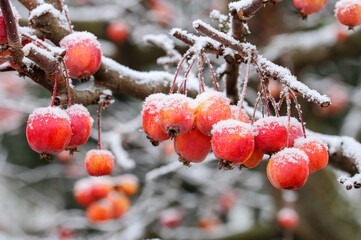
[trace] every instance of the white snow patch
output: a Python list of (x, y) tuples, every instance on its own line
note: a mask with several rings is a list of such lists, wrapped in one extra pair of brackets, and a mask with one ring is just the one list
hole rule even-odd
[(277, 166), (283, 167), (285, 166), (287, 162), (292, 163), (297, 163), (300, 161), (306, 161), (308, 165), (309, 161), (309, 159), (306, 153), (303, 151), (299, 149), (295, 148), (286, 148), (278, 152), (271, 157), (274, 161)]
[(322, 139), (317, 136), (313, 135), (309, 136), (305, 137), (307, 138), (301, 137), (296, 139), (294, 143), (294, 147), (298, 147), (306, 144), (311, 142), (315, 144), (315, 145), (318, 149), (322, 150), (322, 146), (323, 147), (327, 150), (328, 150), (328, 146), (322, 141)]
[(52, 107), (48, 106), (50, 107), (43, 107), (34, 109), (33, 113), (29, 115), (28, 121), (31, 121), (36, 120), (40, 118), (40, 121), (42, 121), (44, 117), (51, 117), (55, 119), (59, 118), (60, 119), (64, 119), (69, 121), (69, 124), (71, 121), (69, 115), (63, 110), (57, 107)]
[(98, 156), (102, 156), (106, 155), (111, 158), (114, 159), (114, 156), (110, 151), (106, 150), (93, 149), (93, 150), (88, 151), (86, 155), (87, 156), (93, 155)]
[(213, 135), (216, 133), (225, 134), (223, 133), (232, 134), (240, 134), (240, 136), (244, 136), (250, 134), (252, 134), (253, 130), (253, 129), (252, 125), (239, 121), (233, 119), (229, 119), (227, 120), (223, 120), (217, 123), (212, 126), (211, 134)]
[(238, 1), (229, 3), (229, 10), (232, 11), (236, 11), (238, 12), (244, 9), (245, 8), (250, 7), (254, 0), (240, 0), (242, 1)]
[(84, 115), (90, 118), (91, 125), (93, 125), (94, 121), (92, 117), (90, 116), (89, 112), (86, 107), (85, 107), (81, 104), (74, 104), (69, 108), (65, 110), (68, 115), (73, 116), (80, 116)]
[(95, 35), (89, 32), (84, 31), (82, 32), (74, 32), (64, 37), (60, 42), (60, 47), (66, 49), (76, 46), (80, 45), (89, 46), (94, 46), (98, 49), (100, 49), (100, 44), (97, 39)]

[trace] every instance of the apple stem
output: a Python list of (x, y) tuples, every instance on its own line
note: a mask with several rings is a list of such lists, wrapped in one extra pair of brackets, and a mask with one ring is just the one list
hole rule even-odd
[(306, 137), (306, 135), (304, 123), (302, 113), (301, 107), (297, 99), (297, 97), (295, 93), (291, 88), (290, 90), (290, 94), (291, 94), (297, 110), (298, 112), (300, 121), (302, 125), (302, 128), (305, 139)]
[(263, 78), (261, 69), (257, 63), (257, 65), (258, 71), (260, 79), (261, 87), (262, 88), (261, 91), (263, 91), (265, 106), (266, 104), (267, 114), (269, 117), (270, 115), (268, 100), (268, 95), (266, 89), (265, 83), (264, 82), (264, 78)]
[(101, 113), (103, 105), (103, 102), (101, 102), (100, 104), (99, 102), (98, 117), (98, 144), (99, 150), (103, 149), (101, 147)]
[(63, 60), (62, 59), (62, 63), (64, 67), (65, 71), (67, 85), (68, 91), (68, 108), (72, 107), (71, 106), (71, 94), (70, 81), (69, 77), (68, 72), (65, 61)]
[(239, 112), (238, 117), (240, 116), (242, 109), (243, 102), (244, 100), (247, 87), (249, 78), (250, 69), (250, 65), (251, 61), (249, 59), (247, 63), (247, 68), (246, 75), (242, 91), (242, 93), (239, 106)]
[(254, 111), (252, 117), (251, 125), (253, 125), (255, 118), (255, 113), (256, 115), (258, 105), (261, 99), (261, 95), (258, 91), (256, 102), (254, 107)]
[(53, 93), (51, 107), (55, 106), (54, 105), (56, 94), (57, 86), (59, 71), (59, 65), (58, 63), (57, 68), (56, 76), (55, 80)]
[(191, 62), (188, 67), (187, 71), (184, 76), (184, 80), (180, 86), (177, 92), (177, 93), (181, 93), (180, 92), (183, 85), (183, 92), (185, 96), (186, 94), (186, 85), (188, 74), (189, 74), (192, 67), (194, 63), (196, 58), (193, 58), (191, 61)]
[(288, 121), (287, 132), (287, 142), (286, 146), (289, 147), (290, 134), (291, 122), (291, 101), (289, 95), (288, 89), (287, 87), (286, 96), (287, 112)]
[(64, 0), (61, 0), (62, 10), (63, 8), (64, 14), (65, 16), (69, 26), (70, 33), (73, 33), (73, 31), (70, 20), (69, 21), (69, 17), (66, 9), (65, 6)]
[(204, 89), (203, 74), (203, 58), (201, 54), (202, 53), (199, 53), (198, 58), (199, 75), (198, 78), (199, 76), (199, 93), (201, 93), (205, 91)]
[(205, 58), (208, 65), (213, 79), (214, 85), (217, 91), (219, 91), (218, 85), (216, 79), (213, 69), (213, 68), (208, 57), (205, 55), (204, 54), (204, 58)]
[(272, 105), (274, 109), (276, 116), (277, 117), (281, 116), (279, 114), (279, 112), (277, 106), (277, 104), (274, 98), (272, 97), (274, 96), (269, 95), (269, 98)]
[(181, 60), (177, 67), (177, 68), (174, 78), (169, 94), (173, 94), (172, 93), (174, 89), (177, 77), (180, 70), (181, 66), (186, 58), (191, 54), (193, 53), (190, 51), (186, 53)]

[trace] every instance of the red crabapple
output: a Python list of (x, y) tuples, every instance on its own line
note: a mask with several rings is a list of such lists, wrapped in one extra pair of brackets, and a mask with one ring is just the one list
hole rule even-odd
[(250, 120), (247, 114), (244, 109), (241, 109), (241, 111), (240, 111), (240, 107), (235, 105), (231, 105), (230, 107), (231, 111), (231, 119), (238, 120), (242, 122), (249, 123), (250, 123)]
[(179, 156), (179, 161), (183, 162), (188, 167), (190, 162), (198, 163), (203, 161), (211, 150), (211, 137), (204, 134), (196, 128), (193, 128), (192, 130), (182, 135), (174, 137), (174, 148)]
[(303, 138), (303, 137), (296, 139), (294, 146), (295, 147), (305, 152), (309, 158), (309, 173), (311, 173), (321, 169), (327, 166), (328, 162), (329, 156), (328, 157), (327, 147), (322, 141), (322, 140), (314, 136), (310, 136), (312, 137)]
[(336, 7), (335, 11), (336, 15), (337, 18), (340, 23), (349, 27), (350, 28), (352, 28), (361, 24), (361, 1), (355, 0), (341, 0), (336, 3)]
[(189, 131), (193, 128), (195, 115), (194, 113), (195, 109), (194, 108), (193, 99), (181, 94), (170, 94), (163, 99), (159, 114), (160, 114), (160, 119), (159, 123), (164, 132), (173, 137), (178, 136), (184, 134)]
[(91, 183), (90, 181), (91, 187), (91, 194), (94, 199), (99, 199), (104, 198), (110, 193), (113, 188), (113, 185), (111, 180), (107, 177), (102, 177), (98, 178), (91, 178)]
[(81, 179), (76, 182), (74, 186), (74, 196), (77, 203), (83, 206), (86, 206), (93, 202), (95, 199), (92, 194), (92, 186), (91, 182), (89, 178), (84, 178), (86, 179)]
[(89, 150), (86, 155), (84, 164), (87, 171), (89, 175), (94, 176), (100, 176), (107, 175), (111, 174), (112, 171), (114, 166), (114, 157), (110, 151), (104, 150)]
[(230, 167), (234, 165), (239, 165), (246, 161), (251, 155), (254, 149), (254, 142), (253, 129), (251, 125), (246, 123), (231, 119), (221, 121), (213, 126), (212, 133), (213, 134), (211, 143), (213, 152), (216, 158), (220, 159), (224, 163), (230, 165)]
[(114, 186), (116, 190), (122, 192), (128, 196), (132, 196), (136, 194), (138, 192), (139, 186), (138, 180), (137, 177), (131, 174), (125, 174), (115, 178), (113, 181)]
[(291, 118), (290, 123), (290, 130), (289, 135), (287, 134), (288, 126), (288, 117), (268, 117), (257, 120), (254, 125), (255, 141), (255, 145), (258, 150), (265, 154), (271, 154), (279, 151), (288, 146), (292, 147), (296, 138), (303, 136), (302, 125), (295, 118)]
[(224, 96), (221, 92), (204, 92), (199, 94), (195, 100), (197, 106), (195, 112), (195, 122), (196, 128), (204, 134), (210, 136), (211, 134), (212, 126), (222, 120), (230, 119), (231, 113), (230, 104), (230, 100)]
[(160, 216), (158, 220), (159, 224), (161, 227), (170, 228), (174, 228), (178, 226), (181, 222), (183, 217), (183, 213), (179, 210), (175, 208), (170, 208), (161, 212)]
[(169, 139), (171, 137), (167, 135), (167, 133), (163, 131), (160, 125), (160, 117), (159, 113), (161, 105), (160, 103), (161, 103), (166, 96), (165, 94), (161, 93), (156, 93), (158, 94), (153, 94), (148, 96), (145, 100), (144, 105), (143, 103), (142, 117), (143, 129), (147, 136), (150, 140), (153, 145), (156, 146), (160, 144), (158, 143)]
[(294, 209), (285, 207), (287, 208), (283, 208), (280, 210), (279, 211), (277, 215), (277, 221), (283, 228), (288, 229), (293, 229), (297, 226), (299, 222), (299, 218), (298, 214)]
[(309, 172), (308, 165), (309, 159), (307, 155), (302, 150), (295, 148), (287, 148), (273, 155), (270, 159), (267, 166), (267, 175), (269, 180), (273, 186), (280, 189), (291, 190), (297, 189), (303, 186), (308, 178)]
[(126, 41), (128, 37), (129, 33), (129, 29), (128, 25), (124, 22), (118, 21), (114, 22), (113, 22), (108, 25), (106, 30), (108, 38), (112, 41), (117, 43), (121, 43)]
[(102, 200), (95, 202), (94, 202), (88, 206), (87, 205), (86, 212), (86, 216), (89, 222), (94, 223), (98, 223), (103, 222), (112, 218), (112, 206), (110, 202), (108, 200), (102, 199)]
[(33, 112), (29, 117), (27, 125), (26, 133), (28, 142), (31, 148), (35, 151), (41, 154), (55, 154), (59, 153), (65, 149), (69, 143), (71, 138), (71, 125), (69, 116), (64, 111), (59, 108), (53, 107), (47, 107), (43, 108), (36, 108)]
[(253, 168), (255, 167), (262, 161), (264, 154), (255, 147), (251, 155), (242, 165), (248, 168)]
[(293, 4), (295, 7), (296, 8), (300, 10), (301, 14), (308, 15), (321, 11), (327, 2), (327, 0), (293, 0)]
[(91, 118), (89, 113), (87, 109), (82, 105), (78, 104), (74, 104), (76, 105), (73, 105), (69, 108), (65, 110), (66, 112), (69, 116), (71, 120), (72, 137), (69, 143), (68, 148), (72, 149), (82, 145), (85, 144), (88, 139), (90, 135), (91, 129), (93, 123), (93, 119)]
[(119, 218), (123, 216), (128, 210), (130, 207), (130, 201), (127, 196), (124, 195), (116, 192), (113, 192), (109, 194), (106, 199), (110, 202), (112, 210), (112, 218)]
[(66, 50), (66, 55), (64, 59), (69, 72), (69, 76), (73, 78), (81, 79), (85, 79), (92, 75), (99, 69), (101, 62), (101, 54), (100, 45), (95, 36), (88, 32), (73, 32), (63, 38), (60, 42), (60, 47)]

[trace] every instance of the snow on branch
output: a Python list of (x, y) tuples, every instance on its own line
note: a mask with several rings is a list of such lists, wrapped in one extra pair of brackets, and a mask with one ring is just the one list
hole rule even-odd
[(261, 8), (265, 6), (266, 3), (270, 2), (270, 0), (240, 0), (242, 1), (237, 1), (229, 3), (229, 10), (232, 12), (236, 12), (238, 17), (242, 20), (247, 20), (253, 17), (256, 12)]
[(193, 21), (193, 27), (198, 31), (205, 35), (238, 52), (241, 57), (251, 60), (252, 64), (259, 68), (263, 76), (270, 76), (284, 84), (293, 90), (301, 94), (305, 98), (309, 100), (318, 104), (323, 107), (326, 107), (330, 105), (330, 99), (326, 96), (321, 94), (316, 91), (309, 88), (304, 84), (298, 81), (294, 75), (292, 75), (288, 69), (275, 64), (258, 54), (255, 46), (249, 43), (241, 43), (232, 37), (225, 34), (219, 31), (207, 24), (200, 20)]
[(352, 187), (357, 188), (361, 188), (361, 144), (352, 138), (345, 136), (331, 136), (327, 135), (317, 134), (319, 136), (323, 139), (324, 142), (328, 144), (329, 150), (330, 160), (330, 164), (337, 168), (349, 173), (349, 176), (344, 175), (338, 178), (338, 181), (345, 186), (347, 190), (352, 189)]

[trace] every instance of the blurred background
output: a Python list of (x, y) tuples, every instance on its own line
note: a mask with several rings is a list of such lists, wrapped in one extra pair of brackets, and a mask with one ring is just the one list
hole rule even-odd
[[(37, 107), (48, 106), (51, 101), (50, 93), (28, 79), (21, 78), (14, 72), (0, 72), (0, 239), (200, 239), (249, 240), (280, 239), (311, 240), (315, 239), (340, 240), (361, 240), (361, 190), (346, 191), (336, 180), (343, 173), (330, 166), (309, 176), (307, 183), (299, 190), (287, 192), (272, 187), (266, 176), (266, 158), (254, 169), (219, 171), (214, 157), (211, 153), (204, 162), (188, 168), (179, 163), (171, 141), (164, 142), (157, 147), (153, 147), (142, 130), (141, 115), (142, 101), (122, 94), (113, 95), (115, 102), (102, 112), (103, 147), (112, 151), (116, 158), (116, 166), (111, 177), (89, 178), (84, 168), (83, 163), (86, 152), (97, 147), (96, 123), (93, 127), (90, 140), (72, 156), (65, 154), (54, 156), (50, 162), (39, 159), (39, 155), (31, 150), (26, 140), (25, 130), (28, 115)], [(322, 11), (302, 20), (290, 1), (285, 0), (262, 9), (248, 22), (251, 33), (246, 39), (258, 47), (261, 54), (278, 64), (289, 68), (301, 81), (331, 98), (333, 106), (323, 109), (299, 97), (302, 107), (304, 120), (308, 129), (325, 134), (350, 136), (361, 142), (361, 72), (360, 68), (361, 38), (360, 28), (349, 31), (337, 22), (334, 14), (335, 0), (329, 0)], [(103, 54), (135, 70), (164, 70), (174, 74), (176, 66), (166, 67), (157, 64), (157, 59), (165, 55), (163, 50), (144, 41), (144, 36), (151, 34), (168, 34), (173, 27), (181, 28), (193, 33), (192, 20), (201, 19), (216, 27), (218, 22), (208, 17), (213, 8), (228, 16), (228, 0), (67, 0), (70, 19), (75, 30), (93, 32), (101, 42)], [(79, 191), (97, 186), (107, 193), (113, 188), (131, 202), (123, 201), (121, 216), (105, 221), (92, 221), (86, 202), (75, 198)], [(245, 98), (252, 107), (259, 87), (259, 79), (253, 75)], [(13, 1), (21, 16), (20, 24), (27, 26), (28, 11), (17, 2)], [(271, 80), (269, 87), (276, 98), (283, 87)], [(223, 64), (224, 60), (211, 57), (212, 65), (216, 70)], [(175, 39), (176, 49), (183, 54), (187, 49), (184, 44)], [(93, 119), (97, 119), (97, 106), (88, 106)], [(80, 89), (87, 87), (87, 83), (72, 82)], [(204, 77), (211, 83), (211, 76), (206, 68)], [(245, 77), (245, 67), (241, 65), (240, 76)], [(286, 207), (295, 211), (279, 212)], [(294, 117), (298, 113), (293, 109)]]

